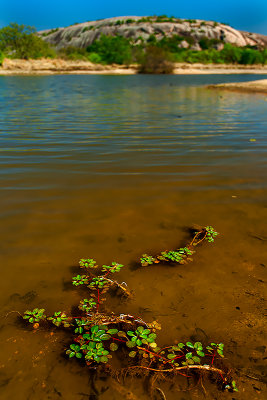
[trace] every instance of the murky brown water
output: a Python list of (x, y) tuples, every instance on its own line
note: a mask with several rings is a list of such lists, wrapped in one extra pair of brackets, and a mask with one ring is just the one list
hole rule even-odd
[[(264, 318), (264, 291), (267, 263), (266, 155), (267, 105), (265, 96), (212, 91), (200, 86), (211, 83), (252, 79), (244, 76), (65, 76), (43, 77), (0, 77), (0, 149), (1, 187), (0, 210), (1, 282), (0, 303), (2, 316), (14, 310), (21, 312), (28, 308), (43, 307), (50, 313), (59, 310), (67, 310), (81, 298), (75, 289), (68, 290), (73, 268), (82, 256), (95, 258), (99, 264), (115, 260), (127, 265), (118, 278), (126, 282), (136, 295), (132, 301), (116, 305), (115, 310), (142, 316), (147, 321), (158, 320), (163, 328), (159, 336), (159, 345), (187, 339), (225, 343), (226, 362), (236, 371), (239, 394), (219, 393), (216, 387), (205, 380), (206, 399), (264, 399), (264, 369), (266, 365), (266, 350)], [(1, 343), (0, 380), (1, 399), (37, 399), (96, 400), (133, 398), (104, 376), (92, 386), (88, 371), (75, 362), (65, 360), (62, 356), (67, 340), (63, 332), (32, 331), (19, 324), (15, 312), (1, 318), (0, 331)], [(214, 226), (221, 234), (214, 244), (205, 244), (199, 248), (192, 263), (188, 266), (170, 267), (157, 266), (136, 270), (129, 267), (144, 252), (152, 253), (186, 244), (185, 228), (194, 224)], [(177, 381), (178, 393), (166, 383), (162, 387), (168, 400), (204, 399), (205, 394), (200, 383), (186, 392), (187, 383), (182, 378)], [(127, 379), (124, 386), (139, 399), (147, 399), (148, 395), (140, 380)]]

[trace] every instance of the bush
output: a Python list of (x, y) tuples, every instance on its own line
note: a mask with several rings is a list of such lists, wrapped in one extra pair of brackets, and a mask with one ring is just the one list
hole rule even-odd
[(171, 57), (169, 53), (167, 53), (164, 49), (154, 46), (148, 46), (140, 64), (139, 73), (156, 74), (170, 74), (173, 72), (174, 66), (173, 62), (171, 61)]
[(254, 49), (246, 48), (244, 49), (243, 49), (240, 60), (240, 64), (250, 65), (253, 64), (264, 64), (264, 60), (263, 55), (260, 51)]
[(34, 27), (27, 26), (23, 25), (19, 25), (15, 23), (12, 23), (8, 26), (0, 29), (0, 50), (4, 52), (8, 56), (14, 58), (18, 58), (27, 59), (32, 58), (51, 57), (55, 57), (55, 52), (50, 48), (49, 44), (44, 41), (39, 37), (35, 33), (36, 31)]
[(206, 37), (202, 37), (199, 41), (199, 44), (202, 50), (206, 50), (212, 48), (218, 44), (223, 42), (222, 41), (218, 39), (210, 39)]
[(230, 44), (225, 44), (224, 49), (223, 49), (220, 51), (222, 58), (223, 59), (225, 63), (239, 63), (242, 53), (242, 49), (238, 47), (234, 46)]
[(102, 62), (101, 56), (97, 53), (89, 53), (88, 58), (88, 59), (90, 62), (98, 64)]
[(186, 39), (182, 36), (176, 35), (174, 35), (170, 37), (164, 37), (159, 41), (156, 44), (157, 46), (162, 48), (167, 52), (175, 53), (178, 49), (178, 44), (182, 41)]
[(92, 53), (96, 53), (100, 56), (102, 61), (109, 64), (111, 63), (122, 64), (129, 64), (132, 60), (132, 47), (129, 39), (119, 36), (101, 35), (99, 40), (95, 41), (91, 45), (87, 47), (87, 52)]
[(87, 60), (88, 56), (88, 55), (85, 49), (79, 48), (73, 46), (69, 46), (65, 48), (60, 50), (58, 54), (61, 57), (70, 60)]

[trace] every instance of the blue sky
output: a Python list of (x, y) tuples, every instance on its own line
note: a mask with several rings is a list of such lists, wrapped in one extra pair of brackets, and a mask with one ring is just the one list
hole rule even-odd
[(196, 18), (228, 23), (236, 29), (265, 34), (267, 35), (267, 0), (209, 0), (205, 1), (197, 0), (182, 1), (176, 0), (137, 0), (133, 1), (111, 0), (100, 0), (99, 2), (87, 0), (0, 0), (0, 27), (6, 26), (11, 22), (16, 22), (20, 24), (35, 26), (37, 30), (67, 26), (74, 23), (111, 17), (116, 16), (135, 15), (139, 16), (164, 14), (184, 18)]

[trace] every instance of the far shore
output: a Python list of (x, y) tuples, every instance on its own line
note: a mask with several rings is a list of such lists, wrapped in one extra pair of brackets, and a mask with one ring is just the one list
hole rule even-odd
[[(0, 69), (0, 75), (41, 75), (64, 74), (95, 74), (118, 75), (130, 75), (138, 73), (138, 65), (110, 65), (94, 64), (88, 61), (75, 61), (59, 59), (18, 60), (5, 59)], [(222, 64), (198, 64), (176, 63), (173, 74), (181, 75), (190, 74), (267, 74), (267, 65), (244, 65)]]

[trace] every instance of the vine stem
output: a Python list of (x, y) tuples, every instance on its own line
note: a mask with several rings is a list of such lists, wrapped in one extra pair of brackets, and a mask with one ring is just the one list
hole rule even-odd
[(108, 278), (106, 278), (106, 281), (110, 282), (111, 284), (115, 285), (121, 289), (126, 295), (130, 297), (131, 294), (130, 293), (128, 289), (124, 287), (116, 281), (112, 280)]
[(157, 372), (174, 372), (178, 371), (194, 369), (207, 371), (209, 372), (213, 372), (219, 374), (225, 383), (225, 379), (223, 376), (224, 372), (221, 370), (217, 368), (213, 367), (209, 365), (190, 365), (172, 368), (166, 369), (157, 369), (144, 366), (140, 365), (141, 366), (137, 366), (127, 367), (130, 368), (141, 368)]
[[(196, 233), (189, 245), (189, 247), (192, 247), (193, 243), (195, 246), (197, 245), (203, 241), (206, 237), (207, 235), (207, 231), (204, 229), (202, 229), (202, 230)], [(203, 238), (201, 239), (194, 244), (194, 240), (195, 241), (198, 236), (202, 233), (204, 233), (205, 230), (205, 234)]]
[(169, 362), (169, 360), (162, 356), (161, 356), (158, 354), (154, 352), (148, 350), (142, 347), (137, 346), (138, 349), (146, 352), (152, 354), (157, 357), (168, 362)]

